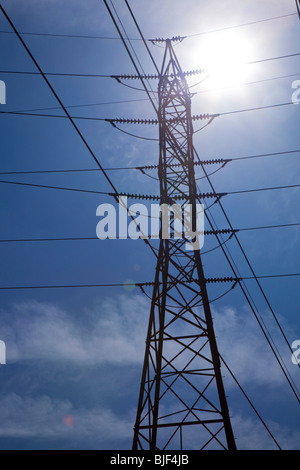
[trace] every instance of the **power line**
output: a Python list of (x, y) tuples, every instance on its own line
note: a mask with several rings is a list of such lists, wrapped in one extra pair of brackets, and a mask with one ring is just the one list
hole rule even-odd
[[(0, 172), (0, 175), (15, 175), (34, 174), (52, 174), (63, 173), (94, 172), (98, 172), (102, 170), (98, 169), (63, 169), (61, 170), (46, 170), (24, 171), (20, 171), (4, 172)], [(137, 170), (140, 168), (136, 167), (118, 167), (114, 168), (106, 168), (103, 170), (108, 171), (131, 170)]]
[[(45, 76), (71, 77), (88, 78), (114, 78), (112, 79), (121, 78), (126, 78), (121, 75), (105, 74), (92, 74), (70, 73), (48, 72), (44, 72)], [(243, 63), (242, 65), (254, 65), (260, 63), (286, 59), (300, 56), (300, 52), (296, 52), (298, 53), (294, 53), (262, 59), (259, 59)], [(18, 71), (4, 70), (0, 70), (0, 73), (4, 74), (8, 74), (35, 75), (40, 75), (40, 73), (31, 71)], [(140, 73), (139, 75), (141, 78), (142, 76)], [(122, 39), (126, 42), (124, 38)], [(126, 77), (129, 78), (131, 77)]]
[(300, 223), (290, 223), (288, 224), (283, 224), (264, 226), (252, 227), (244, 228), (240, 228), (236, 230), (240, 232), (243, 231), (262, 230), (269, 229), (282, 228), (287, 227), (291, 227), (300, 226)]
[[(103, 74), (91, 74), (69, 73), (47, 72), (44, 73), (45, 76), (68, 77), (91, 78), (115, 78), (118, 76)], [(4, 71), (0, 71), (0, 73), (5, 74), (27, 75), (32, 76), (41, 76), (40, 72), (22, 71), (12, 71), (2, 70)]]
[[(0, 239), (0, 243), (14, 243), (35, 242), (49, 242), (72, 241), (97, 241), (100, 239), (97, 237), (60, 237), (52, 238), (46, 237), (48, 238), (40, 238), (6, 239)], [(300, 221), (299, 223), (295, 223), (272, 225), (266, 226), (248, 227), (235, 229), (236, 232), (249, 231), (261, 230), (272, 229), (284, 228), (295, 227), (300, 226)], [(117, 240), (122, 240), (128, 238), (122, 237), (116, 237)], [(153, 239), (152, 235), (149, 239)], [(159, 236), (156, 237), (159, 238)]]
[[(205, 31), (197, 33), (185, 35), (184, 38), (190, 38), (210, 34), (217, 33), (222, 31), (244, 27), (262, 23), (295, 16), (298, 13), (292, 13), (273, 17), (267, 18), (246, 23), (225, 27), (217, 29)], [(120, 37), (89, 35), (70, 34), (48, 33), (21, 31), (20, 34), (23, 35), (35, 36), (48, 37), (67, 38), (76, 39), (86, 39), (109, 40), (120, 40)], [(14, 31), (7, 31), (1, 30), (0, 34), (14, 34)], [(130, 38), (130, 41), (142, 41), (142, 38)], [(153, 41), (153, 39), (146, 39), (146, 41)]]
[(12, 22), (5, 11), (2, 5), (0, 5), (0, 8), (6, 19), (12, 28), (22, 44), (26, 51), (29, 56), (41, 75), (51, 91), (54, 96), (65, 113), (70, 122), (74, 128), (95, 162), (102, 172), (108, 182), (114, 191), (117, 191), (112, 182), (102, 167), (96, 156), (89, 145), (67, 110), (56, 92), (43, 71), (39, 65), (29, 49), (20, 35)]
[[(77, 289), (82, 288), (98, 288), (121, 287), (149, 287), (153, 286), (153, 282), (126, 282), (122, 283), (117, 283), (95, 284), (81, 284), (59, 285), (42, 285), (20, 286), (0, 286), (0, 290), (14, 290), (49, 289), (64, 289), (73, 288)], [(300, 276), (300, 273), (289, 273), (287, 274), (282, 274), (259, 276), (256, 278), (260, 279), (286, 277), (296, 277)], [(242, 278), (247, 280), (252, 279), (256, 279), (253, 277), (249, 277), (245, 278)], [(207, 281), (211, 281), (208, 278)], [(215, 282), (212, 279), (211, 282)], [(241, 278), (237, 280), (242, 280)]]
[[(263, 321), (255, 304), (249, 292), (245, 283), (239, 282), (240, 287), (245, 298), (263, 334), (269, 345), (272, 352), (288, 383), (298, 402), (300, 403), (300, 395), (296, 387), (284, 362), (280, 356), (280, 354), (276, 352), (276, 347), (266, 326)], [(238, 269), (228, 248), (220, 242), (218, 234), (216, 230), (215, 234), (219, 244), (230, 267), (235, 276), (243, 279), (241, 275), (237, 275)], [(231, 224), (225, 211), (219, 200), (219, 204), (231, 228)], [(236, 234), (234, 234), (243, 253), (245, 258), (246, 256), (237, 238)], [(206, 215), (210, 224), (213, 230), (213, 225), (207, 213)], [(255, 280), (259, 285), (261, 291), (262, 289), (257, 278), (254, 273)], [(247, 262), (252, 271), (253, 270), (247, 258)], [(270, 309), (273, 312), (269, 303), (267, 299), (266, 299)], [(211, 187), (213, 188), (211, 183), (208, 176)], [(282, 332), (282, 333), (286, 341), (284, 333)], [(289, 349), (291, 349), (290, 345), (288, 344)], [(279, 324), (280, 331), (282, 330)], [(225, 249), (227, 250), (228, 254), (226, 253)], [(293, 350), (291, 354), (294, 354)], [(229, 258), (231, 258), (231, 262)]]
[[(217, 87), (208, 89), (200, 90), (194, 93), (196, 95), (200, 95), (208, 93), (213, 93), (219, 91), (226, 90), (239, 87), (251, 86), (255, 85), (288, 78), (298, 77), (300, 74), (300, 72), (291, 74), (273, 77), (268, 78), (249, 82), (241, 83), (234, 84), (221, 87)], [(109, 105), (128, 103), (134, 102), (149, 101), (146, 99), (133, 99), (129, 100), (111, 101), (105, 102), (93, 103), (89, 104), (77, 105), (66, 106), (67, 109), (72, 108), (76, 108), (91, 107)], [(48, 75), (59, 76), (79, 77), (96, 78), (116, 78), (116, 76), (103, 75), (91, 74), (88, 75), (84, 74), (58, 74), (54, 73)], [(21, 110), (20, 112), (42, 111), (62, 109), (59, 107), (47, 107), (45, 108), (39, 108), (27, 110)], [(15, 74), (40, 75), (38, 73), (24, 72), (18, 72), (0, 71), (0, 73)], [(138, 88), (134, 87), (135, 91)], [(120, 82), (121, 84), (125, 85), (124, 83)], [(145, 90), (138, 89), (138, 90), (143, 91)], [(155, 90), (151, 92), (156, 93)], [(202, 83), (203, 81), (199, 82)]]
[[(101, 170), (98, 168), (83, 168), (81, 169), (77, 169), (45, 170), (14, 171), (10, 171), (0, 172), (0, 175), (12, 175), (35, 174), (45, 174), (68, 173), (91, 172), (98, 172)], [(300, 149), (298, 150), (289, 150), (278, 152), (269, 153), (253, 155), (244, 156), (232, 158), (226, 158), (221, 160), (231, 163), (237, 161), (241, 161), (253, 159), (271, 157), (289, 155), (300, 153)], [(141, 171), (148, 170), (146, 171), (158, 169), (158, 165), (147, 165), (145, 166), (117, 167), (104, 168), (105, 171), (115, 171), (136, 170)], [(214, 163), (214, 160), (211, 160), (211, 163)], [(199, 164), (197, 161), (195, 164)]]
[[(194, 94), (203, 94), (223, 90), (233, 88), (253, 85), (282, 79), (295, 77), (300, 75), (300, 71), (299, 73), (292, 74), (274, 77), (269, 78), (255, 81), (226, 86), (224, 87), (218, 87), (210, 89), (204, 90), (200, 90)], [(67, 109), (76, 108), (82, 108), (102, 106), (120, 104), (124, 104), (138, 102), (144, 102), (149, 100), (145, 98), (135, 99), (126, 100), (112, 101), (93, 103), (88, 104), (74, 105), (66, 106)], [(22, 113), (31, 112), (46, 111), (62, 109), (59, 107), (43, 107), (45, 108), (40, 108), (20, 110), (16, 111)]]
[[(105, 36), (89, 35), (70, 34), (48, 33), (42, 33), (36, 32), (20, 31), (21, 36), (22, 35), (36, 36), (47, 37), (67, 38), (80, 39), (88, 39), (109, 40), (120, 40), (120, 38), (118, 37)], [(2, 30), (1, 29), (0, 34), (14, 34), (14, 32), (12, 31), (6, 31)], [(131, 38), (132, 41), (141, 41), (141, 39), (139, 38)]]
[(203, 94), (208, 93), (225, 90), (233, 88), (248, 86), (260, 84), (272, 81), (296, 77), (300, 75), (300, 71), (299, 73), (297, 73), (268, 78), (266, 79), (257, 80), (249, 82), (233, 84), (234, 85), (229, 85), (221, 87), (216, 87), (214, 88), (201, 90), (196, 92), (196, 94)]
[[(93, 120), (100, 121), (104, 121), (108, 122), (112, 124), (116, 127), (115, 123), (122, 124), (137, 124), (154, 125), (158, 125), (159, 121), (156, 119), (136, 119), (104, 118), (86, 117), (76, 116), (72, 116), (72, 119)], [(6, 114), (17, 115), (42, 117), (64, 119), (68, 119), (68, 116), (62, 115), (49, 114), (39, 113), (23, 112), (15, 111), (1, 111), (0, 114)], [(193, 121), (212, 119), (219, 116), (219, 114), (215, 115), (203, 114), (198, 115), (193, 115)]]
[(27, 183), (23, 182), (1, 181), (0, 180), (0, 184), (4, 184), (15, 185), (30, 187), (48, 189), (76, 192), (105, 195), (111, 196), (116, 198), (119, 194), (115, 192), (113, 193), (101, 191), (96, 191), (84, 189), (75, 188), (71, 188), (56, 186), (46, 185)]
[(225, 27), (217, 29), (205, 31), (204, 32), (187, 35), (184, 37), (188, 38), (195, 37), (203, 35), (211, 34), (220, 32), (232, 29), (236, 29), (239, 28), (253, 25), (270, 21), (272, 21), (289, 17), (292, 17), (296, 15), (296, 13), (290, 13), (292, 14), (287, 14), (269, 18), (264, 19), (246, 23), (241, 24), (233, 26)]
[[(117, 192), (115, 187), (107, 173), (103, 168), (101, 164), (90, 146), (86, 140), (61, 100), (34, 57), (26, 44), (22, 38), (14, 25), (8, 16), (1, 4), (0, 5), (0, 9), (22, 44), (30, 58), (42, 76), (47, 85), (61, 107), (65, 113), (73, 127), (83, 143), (86, 148), (101, 171), (107, 181), (115, 193)], [(144, 240), (154, 254), (156, 257), (156, 254), (148, 240)], [(136, 220), (131, 216), (134, 222)], [(116, 200), (118, 199), (114, 196)]]
[[(274, 319), (288, 347), (290, 351), (294, 354), (290, 344), (285, 334), (273, 309), (262, 287), (258, 277), (256, 275), (248, 257), (237, 235), (237, 233), (233, 232), (233, 235), (253, 276), (260, 291), (263, 296)], [(249, 297), (247, 295), (246, 291), (240, 283), (241, 288), (248, 303), (267, 341), (270, 346), (273, 353), (289, 384), (299, 403), (300, 403), (299, 393), (293, 385), (291, 380), (288, 377), (288, 371), (285, 371), (283, 365), (284, 364), (283, 360), (279, 358), (275, 351), (259, 317), (258, 311), (256, 314), (254, 307), (250, 301)], [(228, 216), (219, 198), (218, 201), (219, 207), (220, 207), (231, 230), (234, 230)], [(206, 176), (212, 190), (214, 191), (214, 187), (208, 175), (204, 166), (202, 164), (202, 168)], [(225, 252), (225, 248), (221, 246), (225, 256), (235, 274), (235, 270)], [(199, 159), (198, 153), (194, 150), (198, 158)], [(229, 251), (227, 247), (228, 253)], [(217, 237), (218, 240), (218, 234)]]
[(159, 68), (158, 67), (156, 63), (149, 47), (141, 30), (134, 14), (127, 0), (125, 0), (126, 5), (128, 9), (136, 27), (143, 42), (155, 68), (158, 74), (160, 74)]
[[(270, 189), (274, 189), (276, 188), (272, 188)], [(259, 109), (261, 109), (260, 107)], [(249, 277), (249, 279), (250, 279), (250, 278)], [(257, 278), (256, 277), (256, 279), (257, 279)], [(48, 288), (48, 287), (47, 286), (47, 288)]]
[(290, 273), (286, 274), (282, 274), (266, 275), (248, 277), (244, 277), (241, 279), (246, 280), (250, 280), (263, 279), (267, 279), (285, 277), (291, 277), (300, 276), (300, 273)]
[[(149, 81), (149, 77), (147, 77), (142, 65), (137, 54), (127, 33), (123, 23), (112, 1), (112, 0), (109, 1), (115, 14), (117, 18), (126, 37), (127, 41), (124, 42), (125, 47), (127, 47), (127, 42), (130, 46), (136, 60), (137, 61), (133, 60), (134, 67), (138, 73), (138, 77), (142, 82), (144, 84), (144, 88), (151, 102), (155, 109), (155, 106), (149, 91), (145, 85), (144, 80), (147, 82), (152, 94), (154, 93)], [(121, 37), (123, 41), (123, 37), (112, 15), (111, 15), (116, 27)], [(146, 43), (144, 38), (142, 35), (141, 31), (139, 31), (143, 41), (145, 45)], [(136, 64), (137, 63), (144, 76), (141, 75)], [(146, 44), (147, 52), (151, 55), (150, 50)], [(130, 11), (128, 3), (126, 4)], [(155, 93), (154, 95), (155, 99), (156, 99)], [(129, 48), (128, 53), (130, 54)]]
[(271, 105), (257, 107), (244, 109), (240, 110), (229, 111), (227, 112), (219, 113), (219, 116), (231, 115), (236, 114), (247, 112), (251, 112), (261, 110), (269, 109), (274, 108), (287, 106), (291, 105), (295, 105), (294, 104), (293, 102), (289, 102), (285, 103), (282, 103)]
[[(280, 360), (269, 339), (263, 326), (256, 313), (244, 288), (242, 286), (242, 290), (256, 318), (270, 346), (272, 351), (278, 362), (278, 363), (297, 399), (299, 403), (300, 401), (298, 393), (292, 383), (288, 376), (288, 372), (284, 370), (283, 363), (282, 359)], [(238, 238), (236, 234), (234, 234), (236, 240), (255, 278), (258, 285), (277, 324), (282, 334), (287, 342), (287, 339), (269, 302), (255, 274), (248, 258)], [(230, 222), (226, 213), (219, 199), (218, 198), (218, 202), (231, 228), (232, 228)], [(215, 192), (210, 180), (205, 169), (202, 164), (203, 170), (211, 186), (213, 191)], [(106, 0), (104, 0), (105, 5), (111, 14)], [(200, 161), (198, 154), (194, 148), (196, 154)], [(229, 263), (232, 266), (227, 256), (226, 256)], [(116, 24), (114, 19), (112, 15), (111, 15), (114, 22)], [(222, 247), (223, 251), (225, 249)], [(290, 349), (290, 345), (288, 344), (288, 345)]]
[[(134, 67), (139, 77), (145, 91), (157, 115), (158, 111), (156, 106), (146, 85), (145, 82), (144, 78), (142, 78), (142, 76), (135, 60), (129, 49), (128, 45), (115, 19), (111, 9), (108, 4), (107, 0), (103, 0), (106, 7), (111, 18), (120, 37), (125, 48)], [(114, 9), (113, 5), (112, 3), (112, 6)]]
[[(286, 372), (284, 370), (282, 364), (279, 359), (274, 349), (269, 341), (268, 337), (266, 335), (265, 330), (263, 330), (264, 334), (265, 334), (266, 338), (268, 341), (275, 356), (278, 361), (279, 364), (283, 372), (295, 394), (299, 402), (299, 399), (296, 391), (288, 377)], [(104, 1), (107, 6), (107, 2), (104, 0)], [(246, 296), (246, 292), (243, 290), (245, 294)], [(219, 202), (220, 204), (220, 201)]]
[[(132, 79), (134, 80), (142, 78), (146, 80), (159, 80), (160, 77), (159, 72), (157, 75), (153, 74), (146, 74), (143, 70), (143, 74), (136, 75), (132, 74), (118, 74), (120, 75), (112, 74), (92, 74), (84, 73), (50, 72), (43, 72), (48, 76), (76, 77), (85, 78), (83, 77), (94, 78), (111, 78), (117, 80), (120, 84), (122, 80), (127, 80)], [(2, 70), (0, 73), (6, 74), (27, 75), (39, 76), (40, 74), (38, 72), (17, 70), (18, 71), (6, 70)], [(183, 72), (183, 74), (188, 77), (196, 75), (202, 74), (206, 71), (203, 69), (199, 69), (195, 70), (187, 71)], [(140, 63), (139, 59), (136, 60), (141, 64)]]
[(221, 355), (220, 354), (220, 358), (223, 363), (233, 379), (238, 386), (244, 396), (263, 425), (278, 448), (280, 451), (281, 449), (277, 441), (274, 436), (269, 429), (259, 413), (252, 403), (248, 396), (238, 381), (229, 367)]
[[(290, 150), (278, 152), (274, 152), (261, 154), (241, 156), (242, 157), (226, 158), (221, 158), (219, 162), (218, 159), (206, 160), (200, 160), (194, 162), (196, 166), (204, 164), (215, 163), (226, 163), (226, 164), (238, 161), (243, 161), (252, 159), (272, 157), (278, 156), (291, 155), (295, 154), (300, 153), (300, 149), (298, 150)], [(146, 171), (158, 169), (158, 165), (151, 165), (147, 166), (134, 167), (134, 169), (141, 170), (148, 170)], [(132, 167), (128, 169), (132, 169)]]
[[(39, 117), (51, 118), (62, 119), (83, 120), (92, 121), (98, 121), (109, 122), (113, 123), (116, 119), (104, 118), (89, 117), (73, 116), (69, 116), (49, 114), (35, 113), (22, 112), (6, 111), (0, 111), (0, 114), (24, 116)], [(214, 114), (214, 117), (218, 117), (222, 116), (238, 114), (248, 112), (250, 112), (288, 106), (295, 104), (292, 102), (288, 102), (286, 103), (282, 103), (264, 106), (257, 107), (231, 111), (219, 113)], [(127, 120), (125, 118), (121, 124), (131, 123), (132, 120)], [(115, 127), (119, 130), (121, 129)]]
[[(108, 285), (104, 286), (107, 287), (108, 287)], [(274, 189), (276, 188), (272, 188), (270, 189)], [(264, 278), (267, 277), (266, 275)], [(50, 286), (46, 287), (49, 288), (49, 287)], [(40, 288), (39, 286), (38, 288)], [(261, 109), (261, 108), (260, 107), (260, 109)], [(58, 188), (57, 187), (57, 189), (58, 189)], [(274, 277), (274, 276), (273, 275), (273, 277)], [(249, 277), (249, 279), (250, 279), (250, 278)]]
[(293, 53), (286, 55), (278, 56), (271, 58), (262, 59), (246, 62), (242, 65), (252, 65), (260, 63), (272, 61), (279, 60), (296, 57), (300, 55), (300, 53)]
[(300, 148), (299, 150), (292, 150), (277, 152), (254, 155), (251, 155), (239, 157), (232, 158), (232, 161), (246, 160), (249, 159), (262, 158), (274, 156), (279, 156), (295, 154), (300, 152)]
[(65, 119), (80, 120), (101, 121), (107, 121), (107, 119), (105, 118), (82, 117), (78, 116), (70, 116), (61, 115), (47, 114), (24, 112), (4, 111), (0, 111), (0, 114), (15, 115), (21, 116), (42, 117), (48, 118)]
[[(65, 107), (68, 109), (75, 108), (79, 108), (96, 107), (100, 106), (125, 104), (137, 102), (144, 102), (149, 100), (145, 98), (140, 98), (142, 99), (136, 99), (113, 101), (102, 102), (86, 104), (76, 105), (70, 105)], [(61, 108), (56, 106), (55, 107), (35, 108), (34, 109), (18, 110), (15, 112), (34, 112), (43, 111), (60, 110)]]
[[(146, 195), (132, 194), (120, 192), (121, 193), (116, 192), (112, 193), (113, 192), (91, 190), (75, 188), (71, 188), (58, 186), (45, 185), (29, 183), (21, 182), (0, 180), (0, 184), (17, 185), (29, 187), (49, 189), (59, 190), (84, 193), (105, 195), (114, 197), (115, 199), (121, 196), (125, 196), (129, 198), (136, 199), (154, 200), (158, 201), (160, 196), (154, 195)], [(210, 198), (214, 197), (219, 198), (228, 195), (234, 195), (248, 193), (253, 193), (257, 192), (299, 188), (300, 184), (293, 185), (287, 185), (274, 187), (264, 188), (258, 188), (243, 190), (222, 192), (220, 193), (203, 193), (198, 195), (198, 197), (210, 197)], [(178, 199), (175, 195), (174, 200)], [(184, 196), (180, 196), (181, 200)]]
[(226, 194), (230, 195), (256, 192), (267, 191), (275, 190), (288, 189), (296, 188), (300, 187), (300, 183), (299, 185), (289, 185), (273, 187), (264, 188), (252, 189), (243, 190), (235, 191), (231, 191)]
[(108, 284), (110, 283), (106, 284), (84, 284), (62, 285), (51, 285), (29, 286), (16, 286), (0, 287), (0, 290), (20, 290), (51, 289), (67, 289), (72, 288), (76, 289), (83, 288), (99, 288), (120, 287), (129, 286), (136, 287), (145, 286), (145, 284), (141, 283), (114, 283)]
[[(116, 26), (119, 32), (120, 33), (119, 29), (117, 25), (116, 24), (115, 19), (114, 19), (108, 6), (106, 0), (104, 0), (104, 2), (106, 5), (109, 11)], [(144, 84), (145, 91), (147, 91), (149, 97), (153, 105), (155, 104), (153, 103), (149, 94), (149, 92), (145, 86)], [(125, 42), (124, 43), (129, 53), (130, 55), (130, 53)], [(131, 60), (134, 62), (131, 55), (129, 56), (131, 56)], [(137, 68), (136, 66), (136, 68), (138, 72), (139, 74), (139, 72)], [(143, 83), (144, 83), (142, 79), (141, 79)], [(121, 36), (122, 38), (122, 35), (120, 34)], [(274, 352), (275, 355), (275, 351), (272, 352)], [(280, 361), (279, 364), (281, 364)], [(273, 348), (271, 349), (273, 350)], [(155, 106), (154, 107), (155, 109)], [(257, 278), (256, 279), (257, 281)]]

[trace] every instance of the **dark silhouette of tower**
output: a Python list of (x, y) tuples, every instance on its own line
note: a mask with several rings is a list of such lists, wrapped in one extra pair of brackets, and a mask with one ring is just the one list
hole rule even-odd
[[(194, 249), (187, 249), (187, 236), (172, 238), (163, 237), (163, 229), (161, 221), (160, 241), (151, 306), (140, 392), (134, 435), (133, 449), (159, 450), (168, 449), (235, 449), (235, 440), (233, 435), (220, 367), (220, 362), (199, 247), (196, 242), (199, 238), (196, 206), (198, 198), (194, 169), (193, 130), (193, 119), (191, 113), (191, 96), (186, 80), (174, 51), (171, 40), (167, 40), (158, 89), (160, 146), (159, 171), (161, 207), (181, 206), (183, 213), (187, 203), (192, 209), (190, 220), (190, 230), (194, 243)], [(170, 218), (171, 232), (176, 231), (175, 223), (177, 215), (175, 210), (174, 216)]]

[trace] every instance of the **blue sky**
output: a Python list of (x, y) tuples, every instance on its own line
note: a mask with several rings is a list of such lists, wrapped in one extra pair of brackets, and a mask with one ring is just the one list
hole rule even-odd
[[(0, 449), (130, 449), (142, 367), (149, 306), (149, 301), (138, 288), (129, 291), (126, 287), (0, 291), (1, 313), (0, 337), (7, 345), (7, 364), (0, 369)], [(194, 88), (193, 113), (221, 113), (291, 102), (293, 80), (300, 79), (300, 59), (296, 57), (248, 65), (231, 72), (238, 59), (247, 62), (299, 53), (300, 22), (296, 15), (208, 34), (197, 34), (297, 12), (293, 0), (270, 1), (247, 0), (205, 1), (153, 0), (130, 2), (146, 38), (193, 34), (175, 49), (184, 70), (213, 66), (213, 76)], [(1, 243), (0, 287), (118, 283), (151, 281), (154, 277), (155, 259), (143, 241), (121, 240)], [(236, 288), (212, 307), (220, 351), (283, 448), (300, 450), (299, 406), (274, 358), (240, 290)], [(96, 237), (96, 209), (99, 204), (111, 202), (108, 196), (0, 184), (0, 240), (33, 238)], [(91, 156), (68, 121), (54, 118), (6, 115), (0, 116), (1, 159), (0, 172), (97, 168)], [(300, 148), (298, 125), (300, 106), (293, 105), (220, 116), (195, 136), (195, 146), (202, 159), (230, 158), (295, 150)], [(19, 32), (118, 37), (102, 0), (70, 0), (63, 5), (57, 0), (3, 0), (2, 4)], [(121, 41), (23, 35), (24, 39), (44, 72), (95, 74), (135, 73)], [(97, 105), (69, 109), (73, 116), (108, 118), (155, 118), (154, 113), (143, 92), (123, 87), (111, 79), (67, 77), (50, 77), (51, 83), (66, 106)], [(299, 153), (232, 162), (211, 177), (217, 192), (299, 184)], [(221, 200), (234, 228), (299, 223), (298, 189), (280, 190), (228, 196)], [(299, 273), (299, 227), (288, 228), (239, 232), (239, 238), (257, 275)], [(128, 137), (101, 121), (75, 121), (104, 168), (156, 164), (158, 160), (158, 143)], [(226, 388), (237, 446), (242, 449), (273, 449), (274, 445), (236, 386), (224, 371)], [(57, 107), (57, 102), (40, 76), (0, 73), (0, 79), (7, 84), (7, 104), (0, 106), (0, 111), (18, 111)], [(261, 280), (262, 286), (291, 343), (300, 339), (299, 314), (299, 280), (293, 277)], [(1, 175), (2, 180), (102, 191), (111, 190), (101, 172)], [(37, 71), (16, 35), (0, 33), (1, 71)], [(254, 281), (248, 280), (247, 286), (296, 384), (300, 388), (299, 372)], [(118, 190), (131, 193), (158, 194), (158, 182), (136, 171), (115, 171), (108, 173)], [(203, 257), (206, 276), (220, 277), (232, 275), (221, 251), (217, 250)], [(230, 240), (228, 247), (242, 275), (250, 276), (249, 268), (235, 242)], [(115, 5), (130, 37), (138, 36), (122, 1), (116, 0)], [(142, 44), (136, 40), (133, 45), (146, 73), (155, 73)], [(156, 138), (157, 129), (140, 127), (124, 129), (139, 135)], [(213, 213), (220, 227), (227, 228), (224, 218), (215, 206)], [(155, 59), (161, 64), (163, 50), (150, 44)], [(0, 31), (12, 31), (4, 17), (0, 14)], [(204, 249), (215, 246), (215, 242), (206, 239)], [(208, 185), (199, 180), (200, 190), (207, 191)], [(200, 80), (193, 76), (189, 81), (192, 87)], [(64, 115), (59, 109), (45, 112)], [(190, 447), (198, 448), (191, 435)], [(210, 299), (217, 296), (210, 286)]]

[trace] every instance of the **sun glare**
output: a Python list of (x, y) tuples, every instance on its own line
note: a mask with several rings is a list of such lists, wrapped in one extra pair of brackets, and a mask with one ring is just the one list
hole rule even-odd
[(216, 33), (212, 35), (208, 35), (202, 43), (200, 50), (197, 51), (197, 62), (205, 69), (209, 76), (206, 82), (209, 86), (219, 88), (217, 87), (236, 85), (246, 82), (250, 67), (245, 64), (253, 59), (251, 45), (247, 38), (236, 32), (228, 32)]

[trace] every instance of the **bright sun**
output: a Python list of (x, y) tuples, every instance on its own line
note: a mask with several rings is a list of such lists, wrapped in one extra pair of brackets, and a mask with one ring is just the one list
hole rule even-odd
[(247, 78), (249, 67), (245, 64), (253, 60), (251, 42), (246, 40), (246, 37), (236, 32), (228, 31), (219, 33), (209, 34), (201, 44), (201, 48), (197, 53), (197, 60), (209, 75), (206, 83), (213, 87), (229, 86), (244, 83)]

